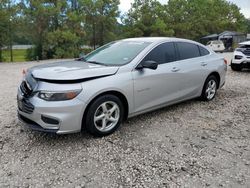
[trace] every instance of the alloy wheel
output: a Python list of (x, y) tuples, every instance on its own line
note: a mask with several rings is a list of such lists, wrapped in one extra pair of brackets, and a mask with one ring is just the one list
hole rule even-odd
[(216, 93), (217, 84), (215, 80), (210, 80), (207, 85), (206, 94), (207, 99), (209, 100), (213, 99)]
[(94, 117), (94, 124), (97, 129), (102, 132), (107, 132), (113, 129), (117, 124), (120, 118), (120, 111), (119, 107), (115, 102), (111, 101), (106, 101), (99, 106), (95, 112)]

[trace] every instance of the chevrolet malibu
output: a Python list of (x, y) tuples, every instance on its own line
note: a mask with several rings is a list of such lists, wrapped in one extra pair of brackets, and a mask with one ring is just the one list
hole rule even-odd
[(194, 98), (198, 97), (206, 101), (210, 101), (215, 97), (217, 90), (224, 85), (227, 66), (227, 62), (220, 56), (201, 44), (193, 41), (175, 38), (160, 38), (134, 38), (121, 40), (112, 42), (105, 45), (92, 52), (86, 56), (77, 60), (36, 66), (27, 70), (23, 80), (18, 89), (17, 99), (18, 103), (18, 118), (31, 128), (35, 130), (60, 134), (72, 133), (86, 130), (92, 134), (98, 136), (103, 136), (114, 132), (125, 119), (160, 108)]

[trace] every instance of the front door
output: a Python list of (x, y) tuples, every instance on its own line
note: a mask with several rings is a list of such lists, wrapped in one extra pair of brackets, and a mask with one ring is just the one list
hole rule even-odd
[(152, 50), (142, 61), (154, 61), (159, 64), (157, 69), (155, 70), (145, 68), (138, 70), (134, 69), (132, 73), (134, 82), (134, 92), (135, 112), (142, 111), (153, 107), (157, 107), (159, 105), (170, 102), (179, 98), (178, 94), (179, 86), (178, 88), (179, 77), (179, 73), (180, 69), (176, 61), (177, 55), (174, 43), (168, 42), (159, 45)]

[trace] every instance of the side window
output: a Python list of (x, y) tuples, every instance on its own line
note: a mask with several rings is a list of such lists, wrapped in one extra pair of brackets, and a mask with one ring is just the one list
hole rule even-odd
[(158, 64), (162, 64), (175, 61), (176, 59), (176, 53), (175, 49), (174, 44), (173, 42), (169, 42), (161, 44), (160, 45), (156, 47), (150, 52), (149, 53), (143, 60), (144, 61), (154, 61), (158, 63)]
[(195, 44), (184, 42), (176, 42), (177, 47), (179, 52), (179, 56), (180, 60), (182, 60), (192, 58), (198, 57), (200, 56), (200, 52), (198, 46)]
[(202, 56), (208, 55), (210, 52), (206, 49), (203, 47), (199, 46), (200, 54)]

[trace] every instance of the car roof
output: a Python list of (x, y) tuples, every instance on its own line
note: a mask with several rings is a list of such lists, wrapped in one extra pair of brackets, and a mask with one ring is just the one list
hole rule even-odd
[(191, 40), (179, 38), (171, 37), (139, 37), (137, 38), (132, 38), (122, 39), (122, 41), (127, 41), (146, 42), (157, 43), (171, 41), (178, 41), (189, 42), (199, 44), (196, 42)]
[(168, 37), (140, 37), (136, 38), (131, 38), (123, 39), (123, 41), (133, 41), (148, 42), (152, 42), (165, 41), (171, 39)]

